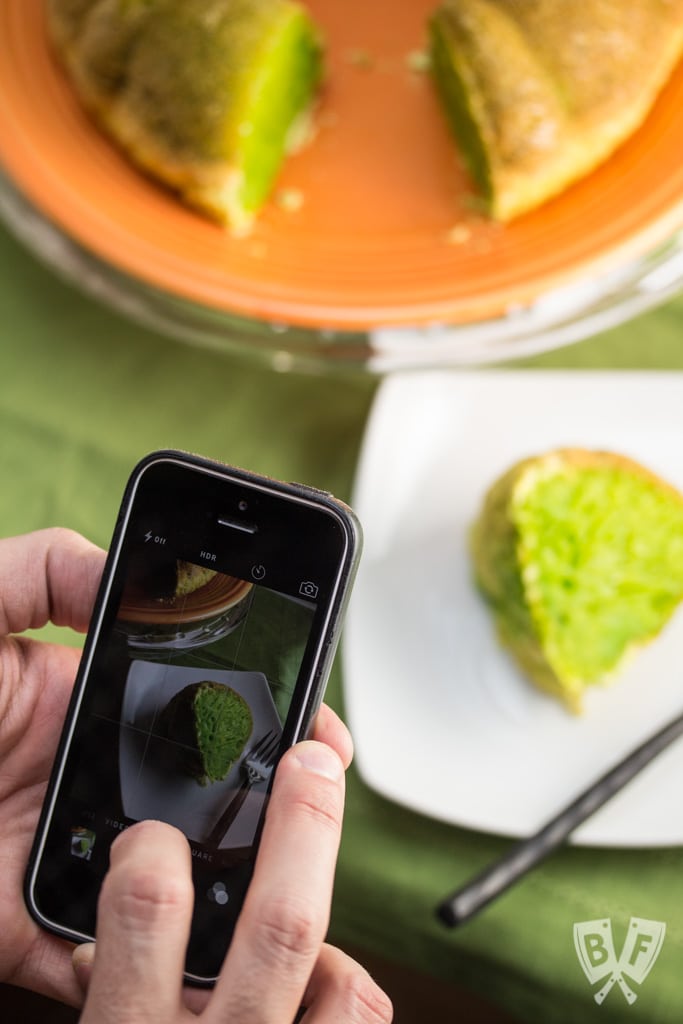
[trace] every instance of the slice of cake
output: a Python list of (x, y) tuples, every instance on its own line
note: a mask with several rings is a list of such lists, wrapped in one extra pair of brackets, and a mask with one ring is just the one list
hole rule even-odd
[(284, 157), (303, 141), (309, 130), (311, 106), (322, 76), (322, 44), (316, 27), (303, 6), (292, 0), (48, 0), (53, 41), (84, 104), (137, 164), (179, 192), (184, 200), (240, 233), (246, 231), (267, 197)]
[(501, 640), (531, 680), (579, 712), (586, 687), (609, 680), (632, 651), (650, 641), (661, 631), (683, 597), (683, 495), (639, 464), (620, 455), (567, 448), (518, 462), (490, 488), (472, 532), (472, 552), (477, 582), (491, 606)]
[(160, 714), (157, 725), (157, 733), (180, 746), (180, 762), (184, 771), (204, 786), (224, 779), (242, 753), (253, 728), (252, 714), (248, 704), (242, 696), (226, 685), (208, 680), (188, 685), (176, 694)]
[(554, 0), (444, 0), (430, 22), (432, 67), (442, 103), (473, 177), (492, 216), (504, 222), (538, 206), (605, 160), (643, 121), (683, 52), (683, 0), (585, 0), (582, 4)]
[(156, 549), (149, 551), (145, 550), (137, 556), (132, 558), (128, 568), (127, 584), (123, 599), (123, 605), (145, 601), (152, 601), (169, 605), (196, 592), (213, 580), (217, 574), (215, 570), (166, 555)]
[(173, 600), (190, 595), (203, 587), (216, 576), (216, 571), (184, 560), (177, 560), (175, 586), (173, 594)]

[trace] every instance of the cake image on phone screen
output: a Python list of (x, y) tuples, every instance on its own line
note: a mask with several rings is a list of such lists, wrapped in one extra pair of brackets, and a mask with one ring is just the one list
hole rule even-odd
[(161, 548), (131, 560), (120, 611), (121, 624), (131, 646), (141, 649), (156, 650), (201, 647), (208, 641), (226, 634), (237, 626), (247, 612), (252, 595), (253, 583), (171, 556)]
[(221, 683), (205, 680), (187, 686), (174, 696), (161, 713), (157, 726), (158, 734), (167, 738), (179, 746), (181, 762), (188, 774), (204, 785), (223, 780), (242, 753), (253, 728), (252, 714), (245, 699), (231, 688)]
[(160, 597), (161, 600), (165, 599), (172, 600), (189, 595), (209, 583), (216, 575), (216, 571), (179, 559), (175, 561), (175, 571), (169, 593)]
[(154, 603), (171, 604), (194, 593), (212, 581), (217, 575), (215, 570), (167, 555), (161, 552), (145, 559), (140, 559), (132, 563), (129, 576), (125, 599), (130, 605), (141, 599)]
[(657, 636), (683, 599), (683, 496), (674, 488), (634, 460), (618, 454), (580, 449), (560, 449), (516, 463), (491, 486), (472, 530), (471, 545), (476, 580), (492, 610), (500, 639), (528, 678), (545, 691), (561, 699), (573, 711), (581, 711), (586, 689), (611, 679), (633, 652)]

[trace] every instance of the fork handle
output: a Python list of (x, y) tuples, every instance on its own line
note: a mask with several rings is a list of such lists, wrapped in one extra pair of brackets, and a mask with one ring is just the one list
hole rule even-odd
[(224, 810), (214, 826), (206, 841), (206, 845), (217, 848), (225, 835), (228, 829), (233, 822), (244, 803), (252, 784), (246, 779), (245, 779)]
[(622, 788), (651, 761), (683, 734), (683, 715), (679, 715), (629, 754), (584, 791), (535, 834), (514, 844), (505, 855), (483, 871), (472, 880), (442, 901), (437, 908), (437, 915), (448, 926), (453, 927), (465, 922), (490, 902), (505, 891), (561, 845), (576, 828)]

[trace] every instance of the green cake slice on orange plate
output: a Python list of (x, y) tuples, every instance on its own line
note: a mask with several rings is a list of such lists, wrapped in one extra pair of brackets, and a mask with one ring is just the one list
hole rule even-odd
[(442, 104), (489, 215), (506, 222), (538, 206), (605, 161), (643, 122), (683, 52), (683, 0), (585, 0), (579, 3), (556, 0), (444, 0), (430, 20), (430, 50), (434, 76)]
[(526, 676), (542, 689), (560, 698), (572, 711), (581, 711), (586, 690), (613, 677), (632, 653), (658, 635), (683, 599), (683, 495), (636, 461), (614, 453), (572, 449), (561, 449), (520, 461), (494, 483), (486, 495), (470, 537), (476, 580), (492, 609), (501, 643), (508, 649)]
[(49, 0), (48, 15), (53, 42), (84, 105), (134, 162), (176, 191), (186, 202), (228, 226), (236, 234), (246, 233), (269, 195), (283, 160), (309, 135), (312, 107), (323, 72), (321, 35), (305, 8), (294, 0)]

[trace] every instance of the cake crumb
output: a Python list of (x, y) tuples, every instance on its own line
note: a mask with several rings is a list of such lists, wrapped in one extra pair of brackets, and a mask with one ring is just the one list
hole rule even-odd
[(352, 48), (346, 52), (346, 58), (349, 63), (356, 67), (368, 70), (373, 68), (375, 63), (374, 59), (370, 53), (365, 48)]
[(459, 223), (449, 230), (447, 234), (447, 240), (449, 244), (456, 245), (463, 245), (470, 241), (472, 236), (472, 232), (470, 227), (463, 223)]
[(292, 188), (282, 188), (277, 190), (274, 197), (276, 205), (280, 208), (288, 212), (295, 212), (302, 208), (304, 201), (304, 194), (300, 189)]
[(431, 59), (429, 53), (423, 50), (412, 50), (406, 56), (406, 64), (409, 70), (415, 73), (421, 74), (430, 71), (431, 67)]

